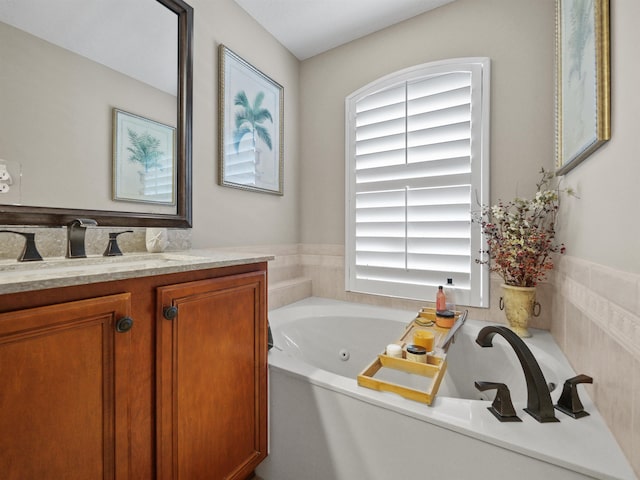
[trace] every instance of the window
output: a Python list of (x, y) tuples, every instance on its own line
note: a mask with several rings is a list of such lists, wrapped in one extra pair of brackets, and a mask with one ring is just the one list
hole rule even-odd
[(489, 58), (463, 58), (430, 63), (410, 68), (379, 79), (348, 96), (346, 102), (346, 288), (350, 291), (424, 300), (434, 300), (438, 285), (443, 285), (448, 277), (454, 279), (458, 304), (488, 307), (488, 268), (475, 262), (484, 242), (479, 226), (471, 221), (471, 212), (488, 203), (489, 165)]

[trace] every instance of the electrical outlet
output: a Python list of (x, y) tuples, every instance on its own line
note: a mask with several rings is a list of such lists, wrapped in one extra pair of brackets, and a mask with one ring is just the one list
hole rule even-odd
[(2, 164), (0, 164), (0, 181), (6, 182), (10, 182), (11, 181), (11, 177), (7, 169), (6, 165)]
[(0, 193), (8, 193), (10, 189), (9, 185), (5, 183), (0, 183)]

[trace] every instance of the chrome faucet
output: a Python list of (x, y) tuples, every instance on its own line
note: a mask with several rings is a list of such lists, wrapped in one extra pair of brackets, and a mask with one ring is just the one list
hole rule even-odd
[(85, 238), (86, 228), (89, 226), (96, 226), (97, 222), (94, 219), (79, 218), (75, 219), (67, 225), (67, 251), (66, 258), (86, 258), (85, 247)]
[(539, 422), (543, 423), (560, 421), (555, 416), (549, 388), (541, 369), (533, 354), (520, 337), (507, 327), (501, 326), (488, 326), (481, 329), (476, 339), (476, 343), (483, 347), (492, 347), (492, 340), (495, 334), (500, 334), (511, 346), (514, 350), (520, 362), (524, 372), (527, 390), (527, 406), (524, 410)]

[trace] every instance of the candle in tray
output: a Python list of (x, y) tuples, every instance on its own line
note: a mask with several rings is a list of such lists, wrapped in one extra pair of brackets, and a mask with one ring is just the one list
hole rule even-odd
[(422, 329), (418, 329), (414, 331), (413, 338), (413, 344), (421, 346), (425, 348), (427, 352), (433, 351), (434, 343), (435, 336), (433, 332), (428, 330)]
[(394, 344), (389, 344), (386, 348), (386, 354), (389, 356), (397, 358), (402, 358), (402, 348), (400, 345)]

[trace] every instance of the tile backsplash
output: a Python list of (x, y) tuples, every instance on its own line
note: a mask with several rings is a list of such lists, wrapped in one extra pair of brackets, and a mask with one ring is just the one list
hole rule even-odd
[(633, 467), (637, 476), (640, 476), (640, 387), (640, 275), (619, 271), (573, 257), (563, 256), (558, 263), (554, 282), (552, 334), (577, 373), (583, 373), (593, 377), (595, 383), (583, 386), (594, 401)]
[[(107, 246), (109, 233), (130, 230), (134, 232), (123, 234), (118, 237), (118, 245), (123, 253), (146, 252), (145, 239), (145, 228), (141, 227), (130, 228), (126, 227), (89, 227), (86, 232), (86, 255), (102, 255)], [(44, 258), (51, 257), (64, 257), (66, 253), (67, 231), (66, 227), (53, 228), (45, 227), (0, 226), (0, 230), (10, 230), (24, 232), (36, 232), (35, 238), (37, 249)], [(0, 259), (17, 259), (24, 248), (24, 240), (23, 236), (7, 233), (0, 233)], [(191, 229), (168, 229), (169, 244), (167, 250), (187, 250), (191, 248)]]

